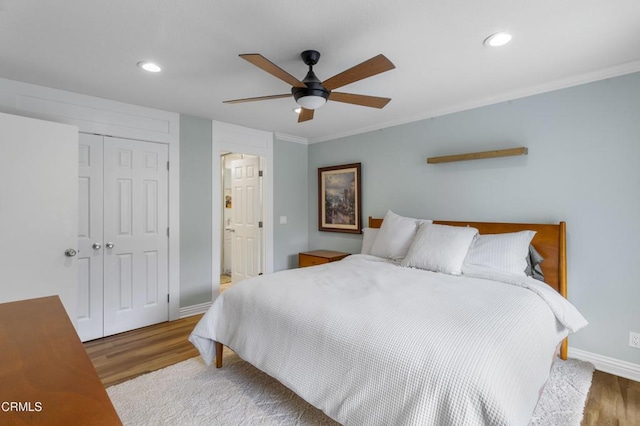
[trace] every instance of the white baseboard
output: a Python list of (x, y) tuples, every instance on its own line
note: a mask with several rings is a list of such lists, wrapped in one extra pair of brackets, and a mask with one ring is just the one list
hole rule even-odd
[(575, 348), (569, 347), (568, 350), (568, 357), (574, 358), (590, 362), (594, 365), (596, 369), (601, 371), (636, 381), (640, 382), (640, 365), (597, 354)]
[(207, 311), (212, 304), (212, 302), (207, 302), (199, 304), (180, 308), (179, 313), (179, 318), (184, 318), (204, 313)]

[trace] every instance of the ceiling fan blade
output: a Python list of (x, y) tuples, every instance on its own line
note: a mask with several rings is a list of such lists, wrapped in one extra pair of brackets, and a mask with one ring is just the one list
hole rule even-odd
[(377, 74), (388, 71), (396, 67), (384, 55), (380, 54), (370, 59), (355, 66), (336, 75), (323, 82), (322, 85), (328, 90), (332, 90)]
[(300, 114), (299, 112), (298, 123), (300, 123), (306, 121), (312, 120), (314, 115), (314, 110), (313, 110), (302, 108)]
[(328, 100), (352, 104), (369, 107), (378, 108), (380, 109), (387, 105), (387, 103), (392, 99), (388, 98), (371, 96), (347, 93), (337, 92), (331, 92)]
[(228, 100), (222, 102), (232, 104), (238, 103), (249, 102), (265, 100), (275, 99), (291, 97), (294, 95), (290, 94), (281, 94), (279, 95), (271, 95), (259, 97), (246, 98), (242, 99)]
[(273, 63), (261, 55), (259, 54), (240, 54), (239, 56), (244, 59), (256, 66), (276, 77), (286, 82), (294, 87), (306, 87), (306, 85), (302, 82)]

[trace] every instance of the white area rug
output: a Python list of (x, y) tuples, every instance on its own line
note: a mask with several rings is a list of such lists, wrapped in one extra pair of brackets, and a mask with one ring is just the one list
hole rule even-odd
[(530, 425), (541, 426), (580, 425), (588, 393), (591, 386), (594, 367), (591, 363), (570, 358), (566, 361), (556, 360), (547, 383), (532, 417)]
[[(307, 403), (277, 381), (232, 354), (224, 357), (224, 367), (220, 369), (205, 366), (200, 358), (194, 358), (111, 387), (107, 391), (124, 425), (300, 425), (338, 425), (334, 421)], [(590, 385), (594, 368), (590, 363), (571, 359), (556, 362), (530, 425), (538, 426), (579, 426)]]

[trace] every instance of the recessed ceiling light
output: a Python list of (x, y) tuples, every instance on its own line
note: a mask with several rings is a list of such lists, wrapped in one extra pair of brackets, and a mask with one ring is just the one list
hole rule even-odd
[(156, 73), (161, 71), (161, 67), (156, 64), (152, 62), (142, 61), (143, 62), (138, 62), (138, 66), (146, 71)]
[(484, 45), (490, 47), (495, 47), (502, 46), (510, 42), (512, 38), (511, 34), (504, 32), (498, 32), (491, 35), (484, 40)]

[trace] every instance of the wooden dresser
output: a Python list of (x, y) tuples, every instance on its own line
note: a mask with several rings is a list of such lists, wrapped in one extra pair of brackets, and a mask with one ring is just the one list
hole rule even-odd
[(299, 267), (305, 267), (323, 264), (331, 262), (338, 261), (350, 255), (348, 253), (325, 250), (314, 250), (316, 251), (303, 252), (299, 253)]
[(52, 296), (15, 302), (0, 304), (0, 425), (118, 425), (122, 424), (58, 296)]

